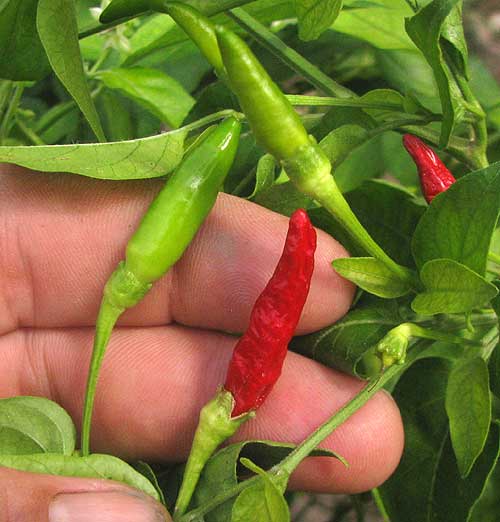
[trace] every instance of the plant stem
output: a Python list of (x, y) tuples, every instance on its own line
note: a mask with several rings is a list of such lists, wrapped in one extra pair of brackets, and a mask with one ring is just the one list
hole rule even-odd
[(14, 86), (13, 82), (6, 80), (0, 80), (0, 121), (2, 121), (2, 115), (7, 105), (11, 95), (12, 90)]
[(269, 474), (280, 475), (285, 475), (289, 476), (301, 462), (305, 458), (326, 438), (339, 426), (358, 410), (386, 384), (390, 380), (399, 373), (403, 371), (404, 366), (394, 366), (389, 368), (382, 374), (370, 380), (360, 392), (298, 446), (282, 461), (270, 470)]
[(500, 255), (494, 252), (490, 251), (488, 253), (488, 259), (493, 262), (499, 265), (500, 265)]
[(293, 70), (305, 78), (318, 89), (331, 96), (343, 98), (357, 98), (356, 94), (349, 89), (339, 84), (325, 74), (317, 67), (287, 45), (267, 28), (241, 8), (237, 8), (228, 12), (227, 15), (234, 20), (242, 27), (257, 41), (287, 65)]
[(232, 116), (240, 120), (245, 118), (244, 114), (238, 112), (231, 109), (226, 109), (211, 114), (193, 122), (182, 127), (177, 130), (185, 130), (189, 132), (219, 120), (223, 118)]
[(16, 118), (16, 124), (19, 129), (33, 144), (39, 146), (47, 144), (30, 128), (19, 118)]
[(100, 68), (109, 56), (113, 50), (113, 48), (109, 46), (107, 47), (106, 47), (102, 53), (93, 65), (89, 71), (88, 75), (91, 76), (95, 74)]
[(378, 103), (370, 102), (357, 98), (337, 98), (325, 96), (290, 95), (285, 95), (292, 105), (297, 106), (330, 106), (349, 107), (369, 109), (401, 111), (402, 107), (400, 105), (392, 103)]
[(15, 87), (1, 124), (0, 127), (0, 144), (2, 144), (9, 133), (11, 128), (13, 117), (17, 109), (24, 90), (24, 84), (17, 84)]
[(367, 252), (381, 262), (403, 281), (408, 282), (409, 286), (413, 288), (417, 285), (413, 272), (409, 269), (400, 265), (390, 258), (386, 253), (373, 239), (368, 232), (359, 221), (340, 191), (332, 176), (318, 192), (316, 198), (328, 212), (332, 214), (349, 233), (354, 240)]
[(90, 451), (90, 437), (92, 416), (97, 382), (99, 374), (98, 370), (101, 366), (110, 337), (115, 324), (123, 310), (116, 307), (110, 303), (106, 297), (104, 297), (100, 308), (98, 317), (96, 321), (96, 328), (94, 340), (94, 345), (87, 382), (82, 424), (81, 443), (81, 452), (84, 457), (89, 455)]
[(381, 497), (380, 492), (378, 488), (376, 488), (371, 491), (375, 504), (379, 511), (382, 517), (384, 522), (389, 522), (389, 517), (386, 510)]

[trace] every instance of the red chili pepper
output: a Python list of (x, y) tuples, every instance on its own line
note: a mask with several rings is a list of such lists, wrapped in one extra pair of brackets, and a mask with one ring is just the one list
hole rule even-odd
[(406, 149), (416, 163), (423, 193), (427, 202), (430, 203), (435, 196), (448, 189), (456, 180), (434, 151), (420, 139), (415, 136), (406, 133), (403, 137), (403, 143)]
[(290, 217), (289, 228), (283, 252), (273, 275), (257, 300), (251, 314), (249, 327), (236, 346), (230, 363), (224, 388), (232, 394), (235, 404), (231, 415), (234, 417), (258, 408), (266, 398), (280, 375), (287, 351), (287, 347), (294, 333), (307, 297), (314, 266), (314, 254), (316, 246), (316, 233), (305, 210), (299, 209)]

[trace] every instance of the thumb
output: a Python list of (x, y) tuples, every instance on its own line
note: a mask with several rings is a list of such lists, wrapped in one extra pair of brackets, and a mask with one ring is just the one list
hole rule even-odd
[(37, 474), (19, 471), (7, 468), (0, 468), (0, 520), (6, 522), (28, 521), (33, 522), (171, 522), (171, 518), (161, 504), (141, 492), (111, 481), (92, 479), (84, 479)]

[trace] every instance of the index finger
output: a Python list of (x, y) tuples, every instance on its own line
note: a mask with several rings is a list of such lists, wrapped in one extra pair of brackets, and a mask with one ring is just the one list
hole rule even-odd
[[(68, 175), (40, 174), (10, 166), (3, 166), (0, 172), (1, 197), (0, 216), (6, 225), (0, 229), (0, 244), (7, 245), (0, 254), (0, 318), (0, 333), (20, 327), (70, 327), (94, 324), (105, 281), (123, 256), (126, 243), (162, 182), (105, 182)], [(124, 314), (121, 324), (142, 326), (176, 322), (191, 326), (241, 332), (246, 326), (252, 305), (273, 271), (281, 252), (287, 229), (287, 218), (239, 198), (221, 194), (210, 216), (182, 258), (138, 306)], [(310, 293), (299, 328), (300, 333), (315, 330), (332, 323), (347, 311), (353, 295), (353, 287), (334, 272), (330, 264), (332, 259), (348, 255), (342, 246), (325, 234), (319, 233), (315, 270)]]

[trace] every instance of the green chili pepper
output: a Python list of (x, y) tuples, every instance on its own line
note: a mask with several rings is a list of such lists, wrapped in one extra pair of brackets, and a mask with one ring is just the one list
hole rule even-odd
[(352, 211), (339, 189), (331, 173), (330, 161), (313, 137), (308, 135), (298, 115), (284, 95), (259, 62), (245, 42), (235, 34), (222, 26), (216, 26), (216, 32), (219, 46), (229, 83), (238, 99), (258, 142), (279, 160), (291, 180), (299, 190), (315, 199), (334, 216), (364, 249), (382, 262), (410, 287), (414, 285), (412, 272), (394, 262), (371, 237)]
[(96, 385), (99, 371), (112, 330), (118, 318), (124, 310), (137, 304), (151, 288), (153, 282), (161, 278), (181, 256), (215, 203), (219, 189), (233, 162), (237, 148), (241, 125), (235, 118), (229, 118), (204, 136), (187, 155), (152, 203), (126, 248), (125, 260), (120, 263), (106, 284), (97, 321), (93, 350), (88, 379), (82, 429), (82, 455), (89, 454), (90, 426)]
[(173, 19), (186, 33), (199, 48), (202, 53), (213, 67), (220, 78), (225, 79), (225, 71), (217, 40), (213, 23), (205, 16), (189, 5), (176, 2), (168, 2), (162, 6), (163, 12), (169, 14)]

